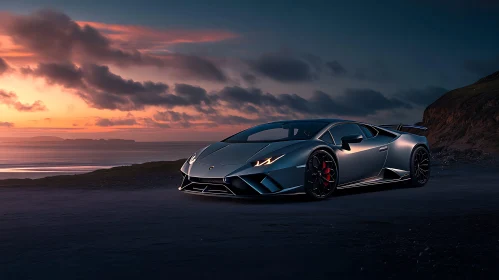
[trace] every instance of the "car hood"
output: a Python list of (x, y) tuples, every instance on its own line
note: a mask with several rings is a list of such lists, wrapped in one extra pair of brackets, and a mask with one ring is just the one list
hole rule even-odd
[(295, 141), (287, 141), (267, 143), (233, 143), (219, 142), (211, 145), (204, 150), (199, 156), (196, 162), (200, 164), (213, 165), (242, 165), (255, 160), (261, 160), (261, 157), (267, 156), (283, 148), (302, 142), (304, 140), (297, 140)]

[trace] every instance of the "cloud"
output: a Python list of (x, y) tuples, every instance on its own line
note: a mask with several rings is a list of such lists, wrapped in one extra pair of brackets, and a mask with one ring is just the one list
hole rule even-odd
[(256, 60), (250, 62), (249, 65), (255, 71), (271, 79), (282, 82), (300, 82), (311, 81), (317, 79), (317, 76), (313, 68), (307, 61), (287, 54), (269, 53), (263, 55)]
[(400, 92), (397, 95), (397, 97), (403, 100), (411, 102), (417, 105), (420, 105), (425, 107), (429, 105), (435, 101), (444, 94), (450, 90), (444, 89), (446, 88), (431, 86), (421, 89), (413, 89)]
[(187, 84), (175, 84), (175, 90), (176, 94), (181, 97), (186, 101), (186, 104), (193, 105), (199, 105), (204, 104), (209, 105), (213, 103), (214, 99), (208, 95), (206, 90), (200, 87)]
[(126, 111), (135, 110), (141, 110), (148, 106), (159, 106), (169, 108), (177, 106), (198, 106), (197, 109), (204, 111), (211, 110), (210, 106), (216, 102), (215, 96), (210, 96), (203, 88), (186, 84), (175, 84), (175, 94), (169, 93), (169, 86), (163, 83), (150, 81), (138, 82), (130, 79), (126, 79), (111, 72), (109, 67), (95, 64), (86, 64), (80, 67), (69, 63), (41, 63), (35, 68), (22, 68), (21, 72), (27, 75), (32, 75), (44, 78), (51, 84), (57, 84), (72, 90), (88, 104), (92, 107), (100, 109), (106, 109)]
[[(79, 24), (63, 13), (51, 10), (41, 10), (29, 15), (21, 15), (3, 14), (3, 18), (0, 24), (2, 31), (9, 36), (16, 45), (31, 53), (41, 61), (46, 62), (64, 63), (73, 62), (81, 64), (114, 64), (122, 67), (133, 66), (155, 66), (170, 69), (175, 76), (186, 79), (205, 80), (219, 82), (225, 82), (227, 78), (221, 69), (210, 60), (197, 56), (172, 53), (151, 53), (138, 51), (133, 45), (123, 46), (122, 42), (114, 42), (111, 34), (103, 34), (93, 26), (101, 27), (106, 30), (116, 28), (94, 23), (88, 24)], [(146, 28), (135, 27), (134, 31), (136, 35), (143, 31), (152, 36), (157, 33)], [(166, 36), (160, 32), (162, 36)]]
[(242, 79), (247, 83), (251, 85), (255, 84), (257, 81), (257, 77), (255, 75), (248, 73), (242, 73), (241, 76)]
[[(149, 81), (139, 82), (124, 78), (111, 72), (108, 67), (94, 64), (88, 64), (81, 67), (65, 64), (41, 64), (33, 69), (29, 68), (23, 69), (24, 73), (46, 78), (49, 82), (61, 85), (72, 90), (93, 108), (127, 111), (134, 110), (141, 110), (149, 106), (161, 107), (169, 110), (156, 113), (151, 120), (143, 121), (151, 126), (157, 126), (167, 122), (186, 127), (192, 126), (194, 122), (205, 120), (227, 124), (231, 124), (236, 122), (247, 123), (277, 118), (323, 117), (334, 116), (367, 116), (383, 110), (402, 108), (412, 108), (411, 105), (397, 98), (390, 98), (377, 91), (370, 89), (348, 89), (340, 95), (334, 97), (322, 91), (315, 91), (309, 99), (293, 93), (287, 94), (272, 94), (253, 87), (247, 88), (237, 86), (225, 87), (217, 91), (207, 92), (204, 88), (188, 84), (175, 84), (172, 92), (167, 84)], [(199, 115), (194, 117), (171, 110), (176, 107), (195, 109)], [(111, 125), (115, 123), (104, 119), (98, 125)], [(239, 112), (236, 117), (231, 111)]]
[(478, 75), (482, 77), (489, 75), (497, 71), (499, 71), (499, 56), (494, 58), (486, 60), (468, 60), (463, 63), (463, 66), (465, 70), (471, 73)]
[(199, 119), (195, 117), (184, 112), (179, 112), (169, 110), (167, 111), (160, 112), (159, 110), (154, 116), (154, 119), (158, 121), (162, 121), (181, 122), (187, 122), (192, 121), (197, 119)]
[(385, 96), (380, 92), (370, 89), (347, 89), (342, 95), (337, 98), (339, 104), (345, 108), (344, 114), (351, 116), (363, 116), (373, 114), (382, 110), (390, 110), (400, 108), (412, 109), (412, 106), (396, 98), (389, 98)]
[(149, 81), (143, 82), (143, 83), (134, 81), (130, 79), (125, 79), (118, 75), (111, 73), (108, 67), (94, 64), (90, 64), (82, 67), (84, 81), (89, 85), (102, 91), (113, 94), (120, 95), (129, 95), (131, 96), (145, 94), (153, 96), (160, 95), (168, 90), (168, 85), (161, 83), (156, 83)]
[(42, 77), (46, 79), (48, 83), (53, 84), (58, 84), (63, 86), (67, 88), (84, 88), (85, 86), (82, 80), (83, 78), (83, 71), (75, 65), (71, 63), (39, 63), (36, 69), (32, 69), (28, 67), (24, 68), (20, 68), (20, 72), (26, 75), (32, 75)]
[(33, 104), (24, 104), (19, 101), (18, 97), (15, 93), (11, 92), (7, 92), (2, 90), (0, 90), (0, 104), (3, 104), (13, 108), (21, 112), (28, 112), (47, 111), (47, 109), (42, 101), (40, 100), (35, 101)]
[(192, 55), (172, 54), (165, 57), (164, 58), (166, 66), (171, 68), (176, 71), (171, 73), (175, 76), (182, 78), (184, 77), (193, 79), (210, 81), (219, 82), (225, 82), (228, 80), (226, 76), (222, 70), (216, 65), (212, 62), (205, 58)]
[(10, 122), (1, 122), (0, 120), (0, 127), (5, 127), (10, 128), (14, 126), (14, 124)]
[[(262, 92), (260, 89), (252, 88), (230, 87), (226, 87), (215, 94), (221, 102), (228, 103), (230, 107), (236, 108), (240, 111), (249, 114), (261, 113), (293, 117), (336, 116), (366, 116), (380, 111), (401, 108), (411, 109), (411, 105), (396, 98), (389, 98), (377, 91), (370, 89), (347, 89), (343, 94), (334, 97), (322, 91), (317, 91), (313, 93), (311, 97), (307, 99), (296, 94), (282, 94), (276, 95)], [(246, 104), (246, 106), (240, 106), (240, 104)]]
[(109, 39), (104, 36), (96, 29), (88, 25), (81, 27), (66, 14), (51, 10), (41, 10), (29, 15), (12, 15), (4, 26), (6, 33), (12, 37), (14, 42), (41, 57), (57, 61), (70, 61), (82, 58), (86, 61), (90, 60), (115, 63), (121, 65), (162, 65), (161, 60), (150, 56), (144, 55), (137, 51), (128, 52), (112, 47)]
[(163, 52), (169, 46), (176, 44), (197, 43), (216, 42), (235, 38), (239, 36), (232, 32), (220, 30), (183, 30), (179, 29), (173, 30), (163, 30), (144, 26), (112, 24), (97, 22), (79, 21), (77, 22), (81, 27), (90, 26), (96, 29), (110, 39), (114, 44), (126, 49), (132, 48), (145, 52), (155, 53), (156, 52)]
[(10, 68), (10, 67), (4, 59), (0, 57), (0, 75), (1, 75), (7, 72)]
[(171, 128), (171, 126), (167, 123), (163, 123), (152, 120), (154, 119), (148, 118), (144, 118), (143, 120), (144, 124), (146, 127), (159, 128)]
[(263, 93), (262, 90), (255, 88), (244, 88), (236, 86), (232, 87), (225, 87), (216, 94), (221, 99), (229, 103), (235, 104), (239, 104), (248, 103), (255, 105), (262, 105), (279, 106), (277, 98), (273, 95), (269, 93)]
[(336, 60), (328, 62), (327, 61), (326, 65), (330, 71), (332, 76), (342, 76), (346, 74), (347, 72), (347, 70)]
[[(382, 110), (386, 110), (398, 108), (410, 108), (412, 106), (395, 98), (388, 98), (381, 93), (370, 89), (348, 89), (341, 95), (334, 97), (322, 91), (317, 91), (313, 93), (311, 97), (307, 99), (295, 94), (283, 94), (275, 95), (268, 93), (264, 93), (259, 89), (252, 88), (248, 89), (237, 87), (226, 87), (217, 93), (221, 101), (229, 103), (231, 106), (239, 108), (240, 111), (247, 113), (259, 113), (263, 111), (267, 114), (271, 113), (283, 116), (290, 117), (339, 116), (364, 116), (375, 113)], [(244, 103), (251, 104), (251, 110), (245, 109), (237, 106)]]
[(131, 118), (129, 117), (127, 118), (117, 119), (99, 118), (95, 123), (96, 126), (104, 127), (121, 126), (131, 126), (136, 125), (138, 124), (135, 118)]
[(168, 111), (162, 111), (164, 112), (159, 111), (153, 116), (155, 121), (172, 123), (178, 126), (184, 127), (185, 128), (193, 126), (192, 121), (195, 121), (200, 119), (200, 117), (191, 115), (184, 112), (178, 112), (170, 110), (166, 110)]
[(60, 64), (54, 63), (41, 63), (35, 69), (27, 68), (22, 69), (21, 72), (44, 78), (50, 83), (60, 85), (66, 88), (71, 89), (87, 103), (92, 107), (100, 109), (106, 109), (127, 111), (132, 110), (139, 110), (151, 105), (164, 106), (169, 107), (189, 104), (189, 102), (182, 98), (168, 93), (169, 85), (149, 81), (141, 82), (137, 82), (130, 79), (125, 79), (111, 72), (108, 67), (94, 64), (89, 64), (79, 67), (73, 64), (64, 63)]

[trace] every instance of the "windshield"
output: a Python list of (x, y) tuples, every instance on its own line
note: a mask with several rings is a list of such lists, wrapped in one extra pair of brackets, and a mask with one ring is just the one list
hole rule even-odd
[(271, 142), (295, 140), (309, 140), (328, 124), (328, 122), (310, 121), (298, 121), (296, 122), (282, 122), (265, 124), (250, 128), (232, 136), (222, 141), (223, 142), (235, 143), (258, 142)]

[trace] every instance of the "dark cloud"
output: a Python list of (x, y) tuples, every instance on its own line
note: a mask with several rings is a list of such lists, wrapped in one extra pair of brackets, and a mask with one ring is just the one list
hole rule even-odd
[(492, 59), (486, 60), (468, 60), (464, 62), (463, 66), (465, 70), (471, 73), (478, 75), (479, 77), (483, 77), (491, 74), (497, 71), (499, 71), (499, 56), (497, 57)]
[(307, 53), (305, 55), (304, 53), (301, 57), (306, 61), (314, 68), (317, 73), (320, 73), (322, 70), (324, 65), (323, 64), (323, 60), (318, 56), (313, 54)]
[(21, 112), (30, 112), (43, 111), (47, 111), (46, 107), (42, 101), (38, 100), (31, 104), (24, 104), (19, 101), (18, 97), (15, 93), (11, 92), (7, 92), (2, 90), (0, 90), (0, 104), (3, 104), (13, 108)]
[(176, 84), (175, 87), (175, 93), (179, 96), (183, 98), (187, 103), (187, 104), (196, 105), (204, 104), (209, 105), (211, 104), (215, 101), (208, 95), (206, 90), (200, 87), (187, 84)]
[(194, 79), (211, 81), (220, 82), (226, 82), (227, 78), (223, 71), (216, 65), (212, 62), (205, 58), (204, 58), (198, 56), (190, 55), (172, 54), (166, 57), (165, 65), (175, 70), (172, 74), (176, 76), (190, 78)]
[(154, 66), (171, 69), (173, 74), (182, 78), (223, 82), (228, 79), (220, 68), (208, 59), (192, 55), (174, 54), (168, 54), (157, 56), (142, 53), (136, 49), (124, 50), (116, 48), (108, 38), (96, 29), (88, 25), (81, 26), (64, 13), (51, 10), (41, 10), (29, 15), (22, 15), (10, 16), (8, 20), (4, 21), (3, 28), (13, 41), (34, 54), (44, 62), (54, 62), (58, 63), (77, 62), (81, 64), (108, 63), (120, 66)]
[(164, 93), (168, 90), (168, 85), (161, 83), (155, 83), (150, 81), (142, 82), (136, 82), (130, 79), (125, 79), (118, 75), (111, 73), (108, 67), (92, 64), (90, 65), (85, 65), (82, 72), (86, 83), (102, 91), (118, 95), (129, 95), (131, 96), (144, 94), (153, 96), (156, 95), (160, 95)]
[(349, 110), (343, 106), (339, 104), (334, 100), (333, 100), (332, 96), (322, 91), (315, 91), (312, 96), (306, 103), (308, 108), (309, 112), (314, 114), (323, 116), (324, 115), (328, 115), (332, 114), (339, 115), (343, 114)]
[(257, 119), (257, 120), (235, 115), (216, 115), (211, 117), (208, 119), (218, 125), (232, 125), (251, 124), (260, 122), (261, 119)]
[(346, 109), (344, 113), (350, 116), (364, 116), (372, 114), (382, 110), (389, 110), (401, 108), (411, 109), (412, 106), (396, 98), (387, 98), (381, 93), (377, 91), (370, 89), (347, 89), (344, 94), (337, 98), (339, 104), (345, 107)]
[(238, 104), (249, 103), (255, 105), (262, 105), (279, 106), (277, 98), (273, 95), (269, 93), (263, 93), (260, 89), (254, 88), (244, 88), (235, 86), (233, 87), (226, 87), (221, 90), (217, 94), (220, 99), (233, 104)]
[(292, 55), (273, 53), (269, 53), (263, 55), (255, 61), (251, 61), (249, 64), (252, 69), (267, 77), (280, 82), (298, 82), (311, 81), (317, 78), (317, 74), (311, 66), (306, 60), (291, 56)]
[(4, 74), (8, 70), (10, 69), (9, 65), (7, 63), (4, 59), (0, 58), (0, 75)]
[(70, 89), (75, 90), (80, 97), (91, 106), (97, 108), (102, 109), (121, 110), (125, 111), (142, 109), (146, 106), (163, 106), (167, 107), (192, 105), (188, 99), (168, 93), (168, 85), (161, 83), (155, 83), (150, 81), (142, 82), (137, 82), (129, 79), (125, 79), (118, 75), (112, 73), (107, 66), (103, 66), (92, 64), (85, 65), (80, 68), (72, 64), (64, 63), (60, 64), (52, 63), (48, 64), (40, 63), (36, 69), (27, 68), (22, 70), (23, 73), (45, 78), (51, 83), (58, 84)]
[(302, 97), (296, 94), (282, 94), (277, 96), (278, 100), (279, 103), (288, 108), (289, 108), (289, 112), (288, 112), (284, 110), (278, 110), (278, 112), (285, 113), (291, 113), (295, 112), (304, 113), (310, 113), (309, 106), (308, 108), (307, 103), (309, 103), (309, 101)]
[(0, 127), (5, 127), (9, 128), (14, 126), (14, 124), (10, 122), (1, 122), (0, 120)]
[(334, 76), (342, 76), (346, 74), (347, 72), (347, 71), (338, 61), (334, 60), (334, 61), (327, 62), (326, 65), (330, 71), (333, 77)]
[(154, 119), (158, 121), (162, 121), (181, 122), (189, 122), (197, 119), (197, 118), (184, 112), (178, 112), (169, 110), (161, 112), (159, 111), (154, 115)]
[(96, 126), (104, 127), (119, 126), (128, 126), (137, 125), (137, 122), (135, 118), (112, 119), (105, 118), (99, 118), (95, 123)]
[(50, 84), (58, 84), (63, 86), (67, 88), (81, 88), (85, 87), (83, 83), (83, 74), (82, 70), (75, 65), (71, 63), (40, 63), (36, 69), (26, 68), (20, 68), (21, 73), (26, 75), (30, 74), (32, 75), (44, 77)]
[(75, 60), (88, 62), (93, 61), (112, 63), (120, 65), (151, 65), (162, 66), (163, 62), (159, 59), (150, 56), (144, 55), (137, 51), (126, 52), (112, 47), (111, 42), (96, 29), (87, 25), (81, 27), (66, 14), (51, 10), (41, 10), (32, 14), (24, 16), (15, 16), (9, 21), (5, 27), (7, 34), (11, 36), (15, 43), (19, 44), (43, 58), (58, 61), (70, 61)]
[(171, 128), (171, 126), (167, 123), (165, 123), (157, 122), (150, 118), (144, 118), (143, 120), (144, 124), (146, 127), (159, 128)]
[(250, 114), (255, 114), (259, 112), (257, 108), (255, 106), (247, 104), (245, 104), (244, 106), (243, 104), (242, 111), (245, 112), (246, 112)]
[(317, 91), (308, 99), (302, 97), (296, 94), (283, 94), (275, 95), (268, 93), (264, 93), (259, 89), (253, 88), (227, 87), (216, 93), (221, 101), (228, 103), (230, 107), (235, 108), (245, 113), (257, 113), (264, 112), (285, 115), (289, 117), (300, 116), (326, 116), (330, 115), (351, 116), (364, 116), (372, 114), (382, 110), (387, 110), (399, 108), (412, 108), (410, 105), (396, 98), (389, 98), (377, 91), (369, 89), (348, 89), (341, 95), (334, 97), (322, 91)]
[(70, 89), (75, 90), (76, 94), (91, 106), (100, 109), (123, 110), (121, 111), (139, 110), (143, 109), (147, 106), (158, 106), (170, 108), (177, 106), (196, 106), (197, 109), (204, 112), (208, 112), (214, 109), (210, 107), (217, 102), (216, 97), (208, 94), (203, 88), (186, 84), (175, 84), (175, 94), (169, 93), (169, 85), (162, 83), (158, 83), (150, 81), (140, 82), (124, 78), (111, 72), (108, 67), (94, 64), (86, 64), (81, 67), (67, 63), (41, 63), (35, 69), (27, 68), (22, 69), (23, 73), (45, 78), (49, 83), (58, 84)]
[[(174, 93), (170, 93), (168, 85), (161, 83), (133, 81), (112, 73), (107, 66), (88, 64), (81, 67), (65, 64), (40, 64), (36, 69), (25, 69), (25, 73), (47, 78), (52, 83), (56, 83), (71, 89), (91, 106), (100, 109), (115, 109), (125, 111), (143, 109), (148, 106), (157, 106), (169, 109), (176, 107), (196, 109), (198, 115), (192, 116), (185, 113), (168, 110), (156, 113), (152, 119), (142, 121), (149, 126), (161, 126), (166, 123), (172, 123), (176, 126), (189, 127), (195, 122), (206, 120), (216, 123), (231, 124), (236, 122), (247, 123), (277, 118), (288, 118), (342, 116), (364, 116), (374, 114), (379, 111), (401, 108), (411, 108), (411, 105), (396, 98), (389, 98), (377, 91), (369, 89), (349, 89), (339, 96), (333, 97), (325, 92), (317, 91), (309, 99), (296, 94), (273, 94), (265, 92), (258, 88), (228, 87), (209, 93), (202, 87), (186, 84), (175, 84)], [(255, 118), (250, 118), (243, 116), (236, 116), (228, 117), (227, 110), (235, 111), (247, 115), (259, 115)], [(111, 126), (119, 120), (101, 119), (97, 124)], [(412, 98), (411, 94), (406, 98)]]
[(402, 100), (411, 102), (417, 105), (425, 106), (425, 107), (431, 104), (448, 91), (446, 88), (430, 86), (423, 89), (413, 89), (405, 91), (398, 93), (397, 96)]
[(242, 79), (247, 83), (251, 85), (255, 84), (257, 81), (257, 77), (255, 75), (248, 73), (242, 73), (241, 76)]

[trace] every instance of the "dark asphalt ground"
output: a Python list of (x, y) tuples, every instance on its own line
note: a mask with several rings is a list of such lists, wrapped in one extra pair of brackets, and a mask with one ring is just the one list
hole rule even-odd
[(0, 188), (0, 280), (15, 279), (329, 279), (376, 278), (409, 279), (437, 278), (467, 279), (484, 278), (497, 279), (499, 271), (499, 174), (497, 166), (489, 166), (485, 169), (469, 166), (456, 166), (443, 170), (434, 168), (431, 181), (425, 187), (416, 189), (393, 186), (372, 188), (340, 193), (337, 197), (321, 202), (308, 202), (298, 198), (259, 201), (214, 199), (186, 195), (172, 189), (135, 191), (69, 190), (34, 188), (14, 189)]

